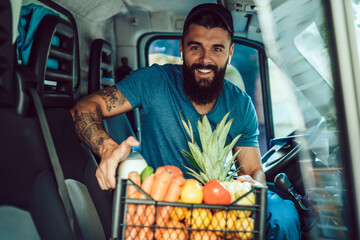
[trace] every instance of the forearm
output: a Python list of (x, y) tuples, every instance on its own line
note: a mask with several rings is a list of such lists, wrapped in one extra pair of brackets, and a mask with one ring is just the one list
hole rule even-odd
[(80, 101), (74, 108), (70, 110), (73, 120), (76, 132), (81, 141), (85, 144), (94, 152), (100, 156), (102, 151), (104, 147), (103, 145), (105, 141), (112, 143), (111, 138), (108, 133), (104, 130), (102, 122), (102, 117), (101, 110), (100, 106), (95, 103), (89, 102), (82, 102)]
[(99, 155), (99, 156), (110, 147), (115, 147), (118, 145), (103, 128), (103, 117), (111, 117), (120, 114), (129, 110), (132, 108), (129, 102), (116, 86), (112, 86), (101, 90), (100, 90), (79, 101), (70, 111), (75, 127), (76, 132), (79, 137), (91, 150)]
[(265, 186), (267, 185), (266, 180), (265, 174), (264, 173), (262, 169), (259, 169), (255, 171), (254, 172), (252, 175), (249, 175), (256, 181), (260, 183)]
[[(240, 176), (250, 176), (251, 178), (249, 181), (252, 179), (266, 186), (266, 181), (265, 174), (264, 174), (261, 162), (259, 149), (256, 147), (242, 147), (242, 150), (240, 152), (237, 157), (237, 167), (242, 166), (238, 174)], [(241, 147), (234, 147), (234, 152), (238, 151)]]

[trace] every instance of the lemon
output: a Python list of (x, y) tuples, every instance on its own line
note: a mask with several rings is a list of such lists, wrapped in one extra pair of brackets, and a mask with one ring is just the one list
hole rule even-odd
[(180, 196), (182, 201), (185, 203), (202, 203), (203, 199), (203, 188), (199, 182), (197, 180), (193, 179), (188, 179), (185, 183), (182, 189), (181, 194)]
[(233, 212), (233, 213), (236, 217), (237, 218), (245, 218), (250, 216), (252, 212), (249, 210), (229, 210), (229, 212)]
[(249, 239), (251, 239), (253, 238), (253, 234), (254, 233), (250, 232), (254, 230), (254, 221), (252, 218), (246, 217), (248, 218), (243, 218), (236, 220), (235, 225), (236, 230), (239, 231), (235, 234), (242, 240)]
[(211, 213), (210, 209), (196, 208), (195, 207), (191, 213), (191, 210), (187, 210), (185, 217), (185, 222), (188, 227), (191, 225), (192, 228), (203, 229), (207, 228), (210, 225), (212, 217), (212, 213)]

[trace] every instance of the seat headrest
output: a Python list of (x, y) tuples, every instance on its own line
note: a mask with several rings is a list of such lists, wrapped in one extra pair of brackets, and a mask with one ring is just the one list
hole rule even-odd
[(114, 84), (114, 73), (112, 59), (112, 51), (110, 43), (102, 39), (95, 39), (91, 45), (90, 58), (89, 72), (88, 91), (89, 94), (94, 92), (104, 87), (110, 86)]
[(71, 107), (74, 103), (73, 85), (75, 76), (74, 72), (75, 46), (75, 42), (76, 38), (75, 31), (71, 24), (65, 20), (55, 15), (46, 15), (39, 24), (35, 34), (32, 48), (30, 54), (28, 66), (34, 70), (37, 76), (40, 81), (37, 88), (44, 107)]

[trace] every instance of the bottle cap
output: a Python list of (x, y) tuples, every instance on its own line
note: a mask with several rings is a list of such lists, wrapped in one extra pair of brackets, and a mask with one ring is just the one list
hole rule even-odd
[(137, 146), (132, 146), (131, 149), (133, 151), (140, 151), (141, 149), (141, 145)]

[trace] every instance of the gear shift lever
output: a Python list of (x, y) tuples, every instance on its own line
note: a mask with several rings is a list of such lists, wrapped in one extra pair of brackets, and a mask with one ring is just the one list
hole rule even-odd
[(279, 189), (285, 192), (290, 194), (294, 200), (298, 203), (298, 205), (301, 209), (306, 211), (311, 209), (307, 208), (309, 207), (306, 207), (303, 201), (304, 199), (301, 195), (296, 192), (288, 178), (286, 174), (284, 173), (280, 173), (275, 177), (274, 182), (275, 186)]

